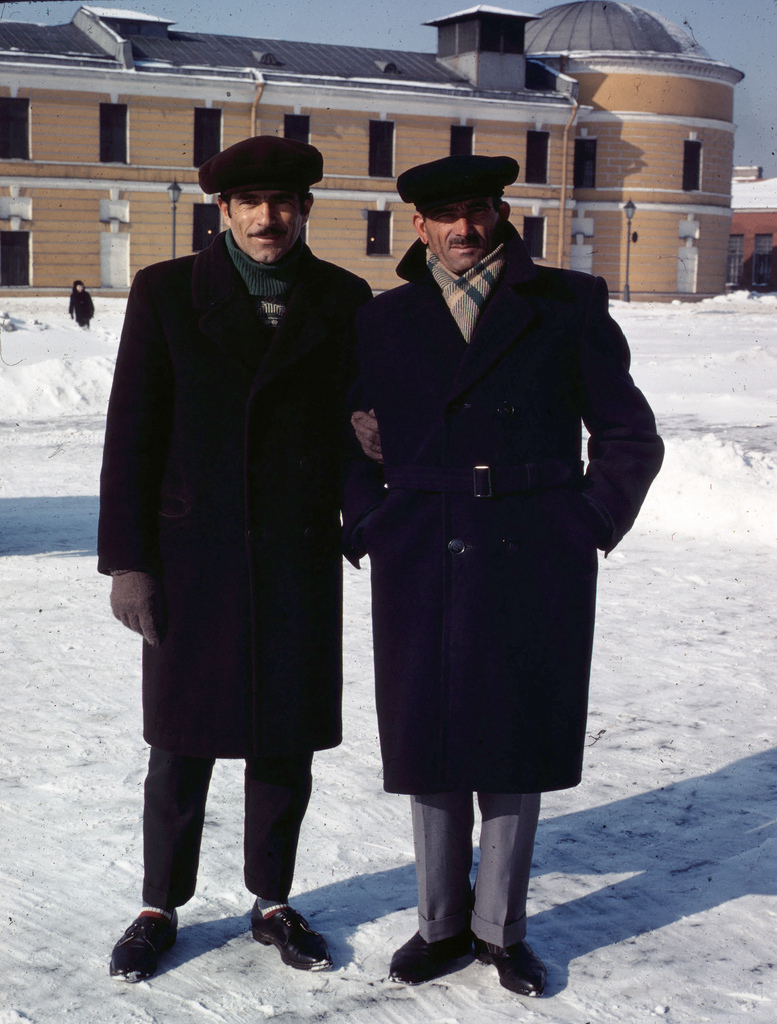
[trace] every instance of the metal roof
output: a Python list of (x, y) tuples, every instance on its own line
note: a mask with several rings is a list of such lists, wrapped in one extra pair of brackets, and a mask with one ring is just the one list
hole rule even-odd
[(526, 24), (526, 53), (610, 52), (614, 51), (674, 53), (709, 58), (707, 51), (684, 29), (657, 14), (639, 7), (613, 0), (583, 0), (546, 9), (537, 20)]
[[(435, 54), (258, 38), (178, 32), (170, 30), (168, 39), (149, 37), (129, 37), (136, 67), (146, 71), (145, 62), (164, 62), (170, 67), (246, 68), (253, 67), (270, 70), (275, 74), (286, 74), (351, 78), (380, 78), (439, 83), (462, 81), (455, 74), (437, 63)], [(396, 71), (381, 72), (381, 66), (395, 66)]]
[(486, 5), (479, 5), (423, 23), (426, 25), (433, 26), (443, 25), (452, 21), (480, 14), (486, 15), (496, 15), (505, 17), (518, 18), (525, 20), (531, 20), (536, 19), (537, 15)]
[(89, 5), (83, 5), (82, 9), (94, 15), (99, 18), (126, 21), (150, 22), (159, 23), (166, 25), (170, 25), (174, 23), (173, 19), (156, 16), (125, 9), (111, 8), (107, 8)]
[(4, 61), (27, 60), (31, 57), (42, 57), (57, 62), (77, 66), (85, 64), (93, 65), (96, 60), (109, 66), (115, 66), (115, 61), (99, 46), (72, 24), (54, 26), (20, 23), (2, 20), (0, 24), (0, 56)]

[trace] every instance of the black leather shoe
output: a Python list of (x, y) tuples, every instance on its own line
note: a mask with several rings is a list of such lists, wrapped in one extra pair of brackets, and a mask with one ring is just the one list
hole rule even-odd
[(507, 989), (521, 995), (533, 997), (543, 994), (548, 970), (525, 940), (505, 948), (493, 945), (475, 937), (475, 955), (480, 962), (494, 965), (497, 969), (501, 985)]
[(413, 985), (428, 981), (446, 972), (453, 962), (471, 953), (472, 947), (472, 936), (470, 930), (466, 930), (454, 936), (433, 942), (426, 942), (418, 932), (395, 952), (391, 960), (389, 975), (391, 980)]
[(264, 945), (275, 945), (279, 951), (283, 962), (296, 969), (317, 971), (331, 967), (333, 962), (325, 940), (322, 935), (310, 928), (304, 917), (291, 907), (283, 907), (265, 918), (255, 904), (251, 916), (253, 938)]
[(142, 914), (136, 918), (113, 948), (109, 970), (110, 976), (128, 982), (138, 982), (149, 978), (156, 972), (158, 965), (158, 956), (173, 946), (177, 936), (177, 914), (174, 910), (170, 920), (164, 917)]

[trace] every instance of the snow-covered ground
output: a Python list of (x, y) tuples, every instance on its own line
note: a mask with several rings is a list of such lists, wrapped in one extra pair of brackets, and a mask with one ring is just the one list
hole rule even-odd
[(420, 1024), (671, 1022), (769, 1022), (777, 1020), (777, 758), (773, 688), (777, 659), (773, 607), (777, 530), (777, 298), (741, 296), (689, 305), (613, 305), (633, 347), (635, 377), (654, 405), (667, 443), (667, 460), (635, 529), (602, 565), (586, 773), (579, 789), (546, 796), (536, 849), (528, 938), (550, 966), (547, 997), (527, 1002), (500, 989), (494, 969), (473, 965), (415, 990), (387, 982), (389, 954), (415, 930), (415, 887), (407, 800), (382, 793), (371, 683), (368, 572), (346, 568), (345, 743), (315, 759), (316, 787), (301, 842), (293, 902), (331, 941), (335, 970), (313, 976), (283, 968), (275, 951), (252, 942), (248, 919), (251, 900), (241, 881), (242, 780), (239, 762), (218, 763), (209, 802), (198, 893), (182, 911), (179, 940), (156, 977), (133, 987), (109, 981), (106, 965), (112, 945), (137, 911), (141, 869), (141, 795), (146, 753), (140, 734), (139, 679), (140, 641), (111, 618), (108, 581), (95, 573), (96, 498), (104, 413), (123, 308), (119, 300), (99, 299), (91, 332), (81, 331), (65, 316), (66, 299), (6, 299), (0, 307), (0, 657), (0, 909), (0, 1024), (243, 1024), (254, 1021)]

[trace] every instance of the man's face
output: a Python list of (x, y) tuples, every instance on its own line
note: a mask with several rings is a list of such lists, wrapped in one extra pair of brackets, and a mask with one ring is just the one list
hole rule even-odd
[(503, 201), (496, 209), (491, 198), (477, 198), (464, 201), (440, 205), (414, 214), (413, 223), (420, 238), (439, 259), (445, 269), (454, 276), (460, 276), (476, 264), (495, 248), (498, 243), (496, 236), (500, 225), (509, 218), (510, 206)]
[(300, 207), (300, 197), (295, 193), (278, 190), (256, 191), (232, 193), (227, 202), (219, 198), (218, 203), (226, 224), (231, 230), (235, 241), (239, 248), (254, 261), (264, 264), (276, 263), (292, 248), (308, 218), (313, 201), (309, 196)]

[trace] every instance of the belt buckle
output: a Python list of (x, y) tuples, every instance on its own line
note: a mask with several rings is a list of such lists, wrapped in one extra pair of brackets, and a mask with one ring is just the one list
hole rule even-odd
[(473, 468), (473, 493), (475, 498), (493, 498), (493, 487), (491, 473), (491, 468), (488, 466), (477, 466)]

